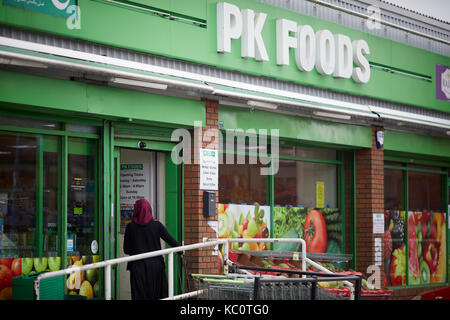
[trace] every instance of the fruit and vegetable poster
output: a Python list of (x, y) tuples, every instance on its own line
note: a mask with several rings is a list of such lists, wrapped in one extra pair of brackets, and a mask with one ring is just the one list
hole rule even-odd
[(385, 277), (385, 285), (390, 286), (395, 286), (414, 285), (445, 282), (446, 278), (446, 246), (445, 213), (422, 211), (412, 211), (408, 212), (395, 210), (385, 210), (385, 217), (384, 249)]
[[(13, 300), (13, 277), (17, 277), (35, 273), (55, 271), (60, 270), (61, 266), (61, 257), (48, 257), (34, 258), (29, 257), (25, 258), (4, 258), (0, 259), (0, 300)], [(67, 294), (72, 294), (81, 295), (90, 298), (100, 297), (101, 293), (100, 289), (99, 274), (99, 270), (95, 269), (91, 270), (75, 272), (67, 277), (66, 285), (67, 287)], [(99, 256), (77, 256), (75, 257), (68, 257), (68, 262), (69, 266), (79, 266), (99, 261)]]
[[(231, 204), (218, 204), (218, 238), (269, 238), (270, 234), (270, 206), (245, 205)], [(234, 249), (259, 251), (268, 249), (266, 242), (248, 242), (246, 243), (232, 243), (231, 248)]]
[[(288, 206), (282, 207), (277, 205), (274, 209), (274, 238), (303, 238), (307, 246), (307, 252), (316, 253), (340, 253), (342, 241), (342, 222), (340, 210), (337, 208), (324, 208), (318, 209)], [(300, 243), (276, 243), (273, 249), (277, 251), (300, 251)]]

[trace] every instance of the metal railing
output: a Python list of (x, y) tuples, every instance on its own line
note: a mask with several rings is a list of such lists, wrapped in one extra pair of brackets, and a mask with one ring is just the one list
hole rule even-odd
[[(203, 242), (199, 243), (171, 248), (140, 254), (112, 259), (81, 266), (74, 266), (61, 270), (39, 274), (34, 281), (35, 297), (38, 301), (40, 297), (39, 288), (40, 280), (63, 275), (69, 275), (73, 273), (93, 269), (104, 268), (105, 296), (105, 300), (111, 300), (111, 287), (112, 265), (130, 262), (168, 254), (168, 300), (182, 299), (195, 296), (201, 293), (201, 290), (178, 295), (174, 297), (174, 269), (173, 265), (174, 261), (173, 256), (174, 253), (221, 245), (224, 245), (224, 273), (228, 274), (228, 267), (233, 264), (229, 259), (229, 243), (238, 242), (299, 242), (302, 248), (301, 253), (302, 267), (302, 271), (306, 271), (306, 267), (307, 263), (313, 267), (323, 272), (332, 274), (332, 272), (306, 257), (306, 244), (303, 239), (295, 238), (285, 238), (235, 239), (210, 239), (204, 238)], [(350, 287), (351, 297), (353, 297), (353, 283), (344, 280), (344, 284)]]

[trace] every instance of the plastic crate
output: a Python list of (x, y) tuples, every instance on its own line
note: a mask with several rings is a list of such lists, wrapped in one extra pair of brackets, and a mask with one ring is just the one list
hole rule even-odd
[[(17, 277), (13, 277), (12, 290), (13, 300), (35, 300), (34, 281), (40, 273), (35, 273), (33, 274), (25, 275)], [(64, 276), (63, 275), (55, 277), (40, 280), (39, 285), (39, 296), (40, 300), (64, 300)]]

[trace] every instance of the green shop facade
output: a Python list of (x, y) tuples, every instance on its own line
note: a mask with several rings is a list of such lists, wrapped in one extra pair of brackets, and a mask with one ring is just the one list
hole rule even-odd
[[(0, 299), (14, 299), (14, 277), (66, 268), (122, 256), (123, 230), (131, 218), (134, 201), (145, 196), (152, 204), (154, 214), (177, 240), (186, 244), (201, 242), (205, 237), (307, 237), (308, 216), (320, 216), (325, 224), (308, 243), (309, 252), (339, 257), (340, 266), (371, 276), (375, 267), (379, 272), (379, 287), (394, 289), (394, 297), (405, 298), (448, 284), (448, 221), (450, 169), (449, 55), (445, 55), (259, 1), (175, 0), (94, 1), (84, 0), (26, 2), (11, 0), (0, 0)], [(103, 270), (75, 274), (64, 279), (65, 293), (94, 298), (105, 296)], [(186, 266), (176, 262), (174, 274), (217, 273), (221, 256), (211, 249), (185, 253)], [(121, 264), (113, 268), (113, 299), (130, 299), (127, 269)], [(209, 187), (204, 182), (206, 175), (199, 163), (199, 152), (207, 149), (222, 159)], [(208, 215), (202, 203), (205, 190), (216, 194), (216, 211)], [(191, 284), (175, 280), (175, 293), (187, 292)], [(264, 243), (232, 249), (265, 250), (271, 247)], [(180, 145), (192, 161), (176, 162)], [(298, 251), (296, 247), (271, 249)]]

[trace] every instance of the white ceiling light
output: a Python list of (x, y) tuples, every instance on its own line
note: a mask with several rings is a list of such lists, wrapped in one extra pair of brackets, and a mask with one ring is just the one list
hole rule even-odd
[(167, 84), (156, 83), (152, 82), (142, 81), (129, 79), (123, 78), (111, 78), (110, 83), (126, 85), (149, 88), (154, 89), (162, 90), (166, 90), (168, 86)]
[(229, 106), (242, 107), (248, 108), (248, 105), (244, 103), (234, 102), (236, 101), (224, 100), (220, 100), (218, 101), (219, 105)]
[(270, 109), (274, 110), (278, 108), (279, 107), (275, 104), (266, 102), (250, 100), (246, 103), (250, 106), (255, 107), (259, 107), (263, 108)]
[(27, 67), (44, 68), (48, 68), (48, 66), (46, 64), (37, 62), (22, 60), (21, 59), (7, 58), (0, 57), (0, 64), (4, 64), (11, 65)]
[(313, 111), (314, 115), (324, 117), (339, 119), (344, 120), (350, 120), (351, 118), (351, 116), (349, 115), (334, 113), (318, 111)]

